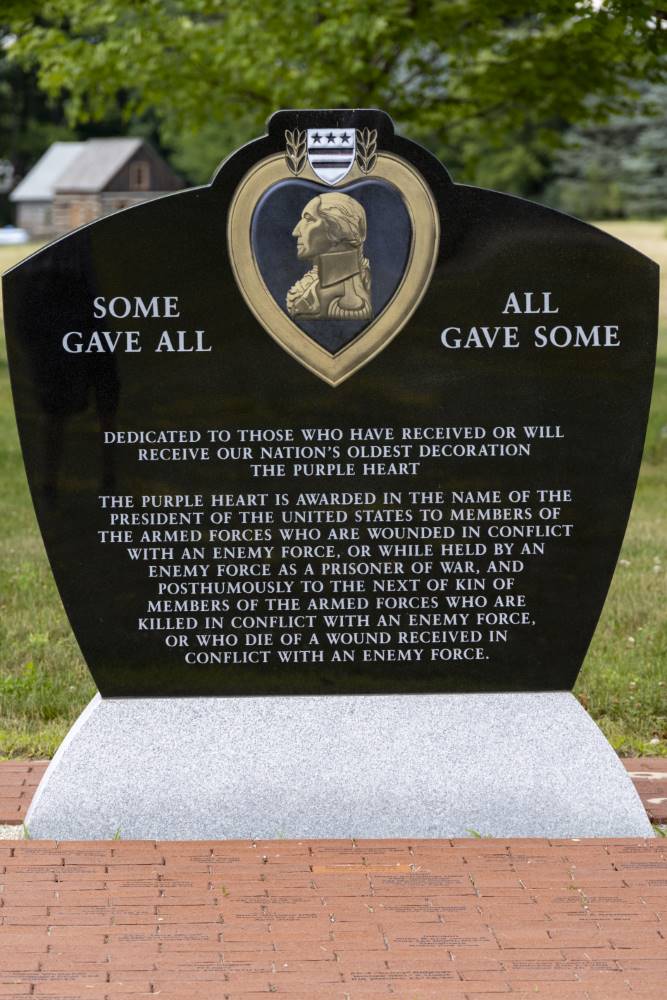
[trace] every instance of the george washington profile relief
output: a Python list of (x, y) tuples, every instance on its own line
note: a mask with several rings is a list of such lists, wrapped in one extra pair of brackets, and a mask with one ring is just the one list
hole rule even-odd
[(340, 192), (327, 192), (313, 198), (306, 205), (292, 233), (297, 239), (297, 258), (312, 261), (314, 265), (289, 290), (286, 301), (287, 312), (292, 318), (318, 319), (366, 320), (372, 318), (370, 263), (363, 253), (367, 230), (366, 216), (363, 206), (353, 198)]

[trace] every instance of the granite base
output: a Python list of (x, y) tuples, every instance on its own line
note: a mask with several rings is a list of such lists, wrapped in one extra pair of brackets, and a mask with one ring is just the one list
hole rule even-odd
[(569, 692), (493, 694), (161, 699), (103, 699), (97, 696), (78, 719), (45, 774), (25, 820), (31, 837), (55, 839), (138, 839), (439, 838), (472, 836), (562, 838), (652, 836), (652, 828), (630, 778), (596, 725)]

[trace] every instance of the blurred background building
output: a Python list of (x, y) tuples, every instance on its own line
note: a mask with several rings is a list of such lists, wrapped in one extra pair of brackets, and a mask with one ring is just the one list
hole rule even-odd
[(142, 138), (95, 138), (82, 142), (56, 142), (51, 145), (8, 196), (16, 208), (16, 225), (34, 239), (54, 237), (116, 211), (148, 200), (183, 187), (185, 183), (156, 152)]

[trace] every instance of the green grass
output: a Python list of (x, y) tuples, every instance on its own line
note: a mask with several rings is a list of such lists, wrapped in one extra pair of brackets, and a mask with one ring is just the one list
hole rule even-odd
[[(660, 350), (644, 459), (632, 515), (611, 590), (575, 691), (619, 752), (667, 755), (667, 286), (667, 231), (662, 223), (619, 222), (603, 227), (662, 263), (663, 283)], [(95, 690), (62, 609), (41, 542), (27, 488), (12, 409), (3, 337), (0, 346), (0, 499), (4, 526), (0, 538), (0, 757), (51, 757), (68, 729)], [(26, 247), (0, 248), (0, 272), (27, 255)]]
[(623, 222), (602, 225), (605, 229), (650, 256), (661, 265), (661, 290), (660, 337), (654, 389), (642, 465), (632, 513), (620, 557), (604, 610), (575, 689), (576, 694), (598, 723), (613, 746), (621, 753), (667, 755), (667, 228), (663, 222)]
[[(3, 529), (0, 535), (0, 757), (51, 757), (71, 724), (96, 690), (85, 665), (62, 608), (44, 550), (29, 495), (14, 418), (3, 334), (0, 346), (0, 507), (3, 517)], [(4, 271), (26, 254), (26, 247), (2, 248), (0, 252), (0, 270)]]
[(645, 460), (625, 541), (604, 610), (575, 689), (576, 694), (598, 723), (613, 746), (621, 753), (667, 755), (667, 618), (665, 614), (667, 585), (667, 456), (664, 452), (660, 462)]

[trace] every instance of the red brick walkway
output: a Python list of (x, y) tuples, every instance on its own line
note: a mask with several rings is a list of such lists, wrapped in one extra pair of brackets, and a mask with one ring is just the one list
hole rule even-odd
[[(654, 823), (667, 824), (667, 758), (625, 758), (623, 762), (631, 776), (649, 816)], [(667, 999), (667, 988), (664, 995)]]
[(663, 1000), (667, 994), (667, 841), (653, 840), (550, 841), (535, 840), (238, 842), (192, 843), (115, 842), (71, 843), (6, 841), (0, 844), (0, 996), (27, 996), (66, 1000), (161, 996), (161, 1000), (232, 1000), (276, 994), (298, 1000), (348, 1000), (466, 998), (506, 995), (513, 1000), (619, 1000), (624, 997)]
[(31, 761), (8, 761), (0, 763), (0, 824), (21, 824), (24, 820), (28, 807), (36, 789), (48, 765), (48, 761), (35, 762)]

